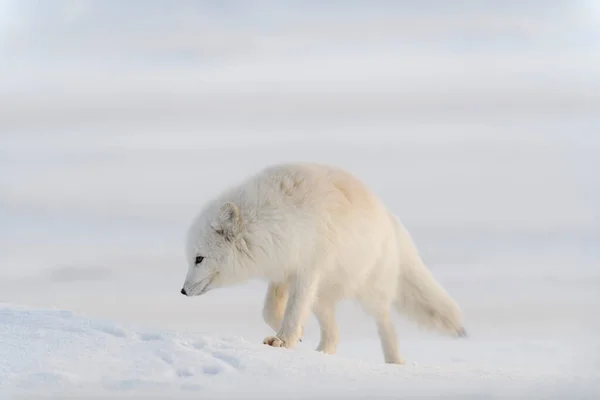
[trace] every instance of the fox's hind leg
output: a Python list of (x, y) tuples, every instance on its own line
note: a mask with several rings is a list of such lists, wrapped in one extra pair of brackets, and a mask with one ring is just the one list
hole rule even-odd
[(385, 362), (395, 364), (404, 364), (404, 361), (400, 355), (398, 347), (398, 343), (396, 331), (391, 316), (391, 304), (387, 304), (369, 299), (361, 298), (360, 303), (370, 316), (374, 317), (377, 327), (377, 329), (380, 340)]
[(329, 354), (335, 354), (337, 350), (337, 346), (339, 341), (339, 329), (335, 319), (335, 301), (320, 299), (313, 307), (313, 311), (319, 323), (321, 332), (320, 342), (316, 350), (322, 352)]
[(399, 353), (396, 332), (389, 311), (385, 311), (374, 316), (377, 326), (378, 333), (380, 338), (382, 348), (384, 355), (384, 359), (386, 363), (400, 364), (404, 364), (404, 361)]
[(393, 304), (396, 291), (397, 274), (394, 264), (381, 260), (379, 265), (368, 279), (364, 291), (358, 295), (358, 299), (361, 305), (370, 316), (374, 318), (380, 340), (385, 362), (396, 364), (405, 364), (399, 352), (397, 336), (392, 317)]

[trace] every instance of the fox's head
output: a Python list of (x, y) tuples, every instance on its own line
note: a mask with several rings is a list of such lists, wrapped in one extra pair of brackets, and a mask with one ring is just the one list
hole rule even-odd
[(231, 202), (226, 202), (214, 213), (215, 207), (210, 207), (197, 216), (188, 231), (187, 238), (186, 254), (188, 265), (188, 269), (181, 293), (188, 296), (199, 296), (215, 288), (227, 286), (245, 282), (248, 278), (248, 268), (242, 263), (247, 262), (249, 253), (247, 241), (244, 234), (246, 227), (238, 206)]

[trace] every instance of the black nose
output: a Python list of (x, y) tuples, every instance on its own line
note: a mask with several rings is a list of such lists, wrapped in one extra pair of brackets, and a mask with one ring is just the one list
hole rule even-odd
[(181, 294), (186, 295), (187, 297), (187, 293), (185, 289), (183, 287), (181, 290)]

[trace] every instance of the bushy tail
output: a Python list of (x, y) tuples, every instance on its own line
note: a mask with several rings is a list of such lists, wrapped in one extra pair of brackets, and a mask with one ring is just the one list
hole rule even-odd
[(396, 228), (401, 261), (399, 278), (399, 282), (395, 304), (397, 311), (408, 316), (423, 327), (435, 330), (442, 333), (454, 336), (466, 336), (466, 332), (463, 326), (461, 310), (443, 287), (437, 281), (422, 261), (409, 233), (396, 217), (392, 215)]

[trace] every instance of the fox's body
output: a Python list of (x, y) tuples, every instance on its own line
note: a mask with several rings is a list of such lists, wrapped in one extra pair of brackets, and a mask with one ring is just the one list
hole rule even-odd
[(275, 331), (276, 335), (265, 339), (264, 344), (294, 348), (302, 334), (304, 324), (312, 311), (321, 325), (321, 340), (318, 350), (331, 354), (335, 353), (338, 341), (338, 329), (335, 320), (335, 304), (344, 299), (356, 299), (375, 320), (381, 340), (385, 361), (391, 363), (403, 363), (397, 348), (396, 333), (390, 317), (393, 309), (406, 314), (423, 325), (451, 335), (464, 336), (460, 309), (433, 277), (421, 260), (408, 232), (373, 192), (351, 174), (338, 168), (319, 164), (286, 164), (269, 167), (229, 190), (209, 203), (193, 222), (188, 233), (187, 254), (189, 268), (182, 292), (190, 296), (199, 295), (213, 288), (241, 283), (251, 278), (262, 278), (269, 282), (263, 313), (265, 320)]

